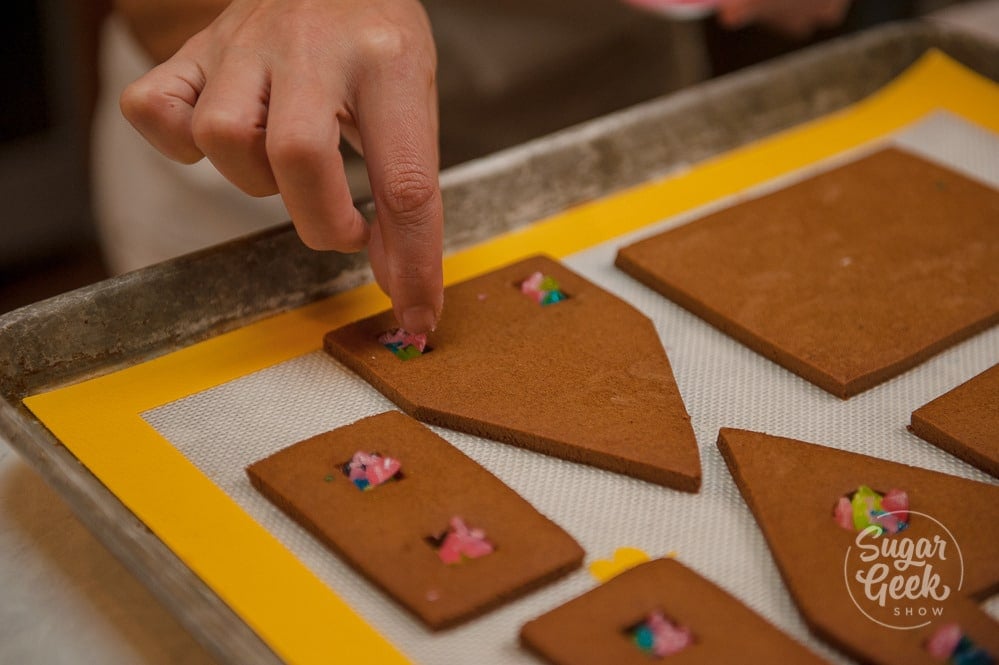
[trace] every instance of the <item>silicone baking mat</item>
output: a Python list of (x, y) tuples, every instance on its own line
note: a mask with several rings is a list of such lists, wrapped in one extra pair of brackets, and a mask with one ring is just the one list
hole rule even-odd
[[(802, 439), (988, 482), (996, 481), (905, 431), (911, 411), (999, 360), (999, 329), (991, 329), (935, 357), (899, 377), (847, 401), (839, 400), (761, 357), (612, 267), (617, 247), (891, 143), (924, 155), (999, 189), (999, 88), (935, 52), (929, 54), (879, 94), (842, 112), (738, 150), (679, 174), (584, 206), (447, 258), (447, 281), (455, 281), (540, 251), (559, 257), (573, 269), (637, 307), (652, 319), (668, 352), (701, 448), (704, 478), (701, 492), (691, 495), (441, 428), (434, 430), (498, 476), (581, 541), (589, 562), (610, 557), (619, 546), (637, 547), (655, 556), (671, 553), (834, 662), (847, 662), (808, 634), (792, 603), (759, 531), (714, 446), (719, 426), (741, 427)], [(395, 407), (319, 349), (325, 330), (387, 307), (387, 301), (369, 285), (112, 374), (24, 400), (57, 437), (225, 601), (287, 662), (326, 662), (343, 655), (353, 663), (537, 663), (516, 643), (523, 622), (594, 586), (586, 569), (456, 629), (433, 635), (252, 490), (243, 470), (248, 464), (308, 436)]]

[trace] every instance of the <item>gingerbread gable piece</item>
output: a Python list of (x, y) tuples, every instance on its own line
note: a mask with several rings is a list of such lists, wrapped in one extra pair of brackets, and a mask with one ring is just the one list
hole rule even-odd
[[(966, 645), (999, 655), (999, 625), (977, 605), (999, 589), (999, 487), (849, 452), (745, 430), (721, 429), (717, 444), (742, 494), (756, 518), (789, 590), (812, 632), (861, 661), (882, 664), (940, 663), (948, 661), (930, 656), (931, 642), (946, 640), (946, 632), (956, 626), (966, 638)], [(905, 511), (888, 507), (887, 495), (900, 496), (899, 491), (907, 494)], [(880, 536), (867, 519), (895, 525)], [(870, 510), (859, 516), (854, 508), (868, 498)], [(836, 509), (845, 496), (846, 514)]]
[[(446, 288), (444, 313), (437, 331), (427, 336), (428, 351), (403, 360), (384, 347), (378, 338), (395, 326), (391, 311), (336, 329), (325, 336), (325, 349), (407, 412), (421, 421), (485, 437), (687, 491), (697, 491), (700, 483), (699, 453), (693, 431), (660, 338), (651, 321), (636, 309), (547, 257), (537, 256)], [(540, 274), (554, 290), (525, 289), (522, 283)]]

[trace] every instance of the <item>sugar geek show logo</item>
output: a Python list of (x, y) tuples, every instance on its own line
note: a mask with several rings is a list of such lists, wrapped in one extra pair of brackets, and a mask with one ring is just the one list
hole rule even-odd
[(909, 527), (897, 533), (888, 533), (873, 524), (857, 532), (853, 542), (847, 549), (844, 560), (844, 580), (851, 599), (859, 611), (872, 621), (889, 629), (912, 630), (946, 619), (946, 608), (960, 592), (964, 577), (963, 559), (959, 545), (947, 527), (930, 515), (906, 510)]

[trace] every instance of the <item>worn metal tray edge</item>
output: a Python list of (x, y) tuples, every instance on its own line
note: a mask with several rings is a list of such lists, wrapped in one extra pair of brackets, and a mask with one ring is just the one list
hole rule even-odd
[[(278, 663), (272, 651), (37, 420), (20, 402), (25, 396), (142, 361), (368, 281), (364, 255), (317, 254), (302, 247), (288, 225), (31, 305), (0, 317), (0, 433), (61, 494), (84, 524), (146, 585), (199, 641), (224, 663)], [(447, 219), (446, 242), (449, 252), (557, 212), (571, 206), (641, 182), (854, 103), (886, 84), (927, 49), (936, 47), (988, 78), (999, 81), (999, 47), (959, 31), (922, 23), (903, 23), (839, 40), (598, 119), (446, 171), (441, 176)]]

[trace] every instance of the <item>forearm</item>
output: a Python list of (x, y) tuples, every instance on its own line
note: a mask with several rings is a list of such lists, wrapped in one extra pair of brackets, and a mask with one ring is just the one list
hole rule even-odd
[(138, 41), (157, 64), (164, 61), (174, 54), (189, 38), (204, 28), (229, 4), (229, 0), (114, 0), (115, 9), (124, 18)]

